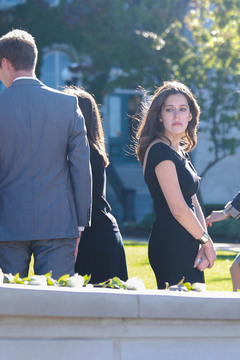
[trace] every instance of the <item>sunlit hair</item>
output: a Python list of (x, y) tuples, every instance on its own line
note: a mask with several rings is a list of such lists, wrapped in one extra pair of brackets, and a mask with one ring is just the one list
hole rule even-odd
[(153, 140), (158, 139), (163, 139), (168, 140), (171, 146), (171, 141), (164, 136), (164, 128), (162, 122), (159, 121), (161, 114), (162, 107), (169, 95), (182, 94), (186, 97), (192, 116), (192, 118), (189, 122), (186, 130), (181, 140), (181, 144), (186, 152), (192, 151), (197, 143), (197, 127), (199, 122), (200, 108), (193, 94), (187, 86), (177, 81), (165, 81), (161, 87), (157, 88), (153, 96), (149, 105), (142, 103), (142, 120), (136, 133), (135, 152), (140, 163), (143, 164), (144, 157), (146, 150)]
[(27, 32), (23, 30), (16, 29), (9, 32), (0, 38), (0, 65), (1, 67), (3, 57), (9, 60), (16, 71), (23, 70), (35, 70), (37, 60), (38, 56), (38, 52), (36, 44), (33, 36)]
[(87, 131), (87, 136), (90, 146), (96, 149), (103, 159), (105, 167), (107, 167), (109, 163), (109, 160), (107, 155), (104, 137), (104, 133), (102, 123), (102, 121), (99, 109), (93, 96), (82, 88), (74, 86), (64, 87), (64, 92), (68, 94), (75, 95), (78, 99), (78, 103), (81, 110), (85, 119), (85, 123)]

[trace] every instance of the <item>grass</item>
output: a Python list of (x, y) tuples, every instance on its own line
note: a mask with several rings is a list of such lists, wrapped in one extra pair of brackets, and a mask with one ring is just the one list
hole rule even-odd
[[(147, 289), (156, 289), (156, 282), (155, 277), (148, 260), (147, 247), (148, 245), (145, 243), (130, 241), (124, 241), (128, 270), (129, 279), (130, 278), (135, 276), (143, 280)], [(232, 291), (232, 287), (231, 276), (229, 270), (230, 266), (237, 253), (225, 251), (217, 251), (217, 259), (215, 263), (213, 268), (205, 270), (205, 279), (208, 291)]]
[(205, 272), (205, 279), (207, 287), (207, 290), (214, 291), (232, 291), (232, 284), (230, 272), (229, 270), (232, 263), (235, 258), (237, 253), (225, 251), (217, 251), (217, 260), (216, 260), (213, 268), (211, 269), (207, 269)]
[[(154, 274), (148, 260), (148, 247), (147, 243), (126, 240), (124, 243), (127, 262), (129, 278), (136, 277), (143, 280), (145, 285), (146, 289), (155, 289), (157, 288)], [(208, 291), (232, 291), (232, 284), (229, 269), (237, 253), (225, 251), (217, 251), (217, 260), (216, 260), (213, 268), (205, 270), (205, 279)], [(29, 275), (33, 275), (33, 257), (32, 259), (29, 271)]]
[(137, 277), (143, 280), (144, 284), (147, 289), (156, 289), (156, 283), (155, 276), (151, 267), (149, 263), (147, 249), (147, 244), (141, 242), (129, 241), (124, 241), (124, 244), (126, 256), (128, 271), (128, 278)]

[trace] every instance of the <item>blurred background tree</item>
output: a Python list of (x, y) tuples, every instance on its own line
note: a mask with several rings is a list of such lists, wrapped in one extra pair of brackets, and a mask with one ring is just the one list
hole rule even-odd
[(37, 71), (38, 76), (41, 68), (43, 48), (56, 44), (67, 44), (74, 50), (83, 73), (83, 86), (89, 91), (95, 94), (97, 101), (101, 103), (104, 96), (115, 88), (136, 89), (139, 85), (151, 91), (165, 80), (175, 78), (188, 84), (197, 96), (202, 108), (202, 125), (200, 130), (207, 133), (209, 137), (209, 146), (212, 156), (200, 176), (204, 176), (211, 167), (229, 155), (234, 154), (239, 143), (239, 128), (240, 98), (238, 93), (240, 78), (240, 9), (238, 0), (216, 0), (210, 1), (190, 0), (77, 0), (73, 1), (61, 0), (59, 6), (51, 7), (45, 0), (27, 0), (25, 4), (19, 5), (0, 12), (1, 35), (13, 28), (24, 28), (35, 36), (40, 53)]
[(139, 84), (147, 88), (157, 86), (164, 80), (174, 76), (174, 68), (178, 68), (178, 61), (184, 54), (187, 44), (182, 32), (182, 21), (189, 1), (183, 0), (125, 0), (78, 0), (71, 2), (64, 0), (60, 1), (60, 6), (50, 7), (48, 3), (43, 0), (27, 0), (26, 3), (0, 12), (1, 34), (5, 33), (12, 28), (23, 28), (32, 33), (36, 39), (40, 53), (40, 60), (38, 64), (38, 75), (41, 67), (41, 49), (54, 43), (65, 43), (72, 46), (78, 54), (80, 65), (84, 58), (83, 76), (84, 87), (95, 94), (98, 101), (102, 101), (103, 96), (115, 87), (136, 88)]
[(240, 13), (239, 1), (235, 0), (222, 0), (204, 1), (196, 0), (192, 2), (192, 9), (185, 18), (185, 22), (191, 34), (192, 40), (192, 48), (189, 53), (195, 52), (193, 67), (188, 67), (194, 89), (201, 104), (202, 112), (201, 119), (203, 122), (200, 130), (208, 134), (209, 142), (209, 146), (212, 156), (208, 163), (206, 160), (206, 166), (200, 175), (202, 177), (217, 163), (229, 155), (233, 155), (240, 144), (240, 135), (239, 137), (240, 123), (239, 119), (240, 113), (240, 96), (239, 92), (240, 84), (240, 25), (239, 21)]
[[(85, 67), (84, 80), (90, 90), (94, 91), (99, 100), (114, 88), (135, 88), (139, 85), (152, 88), (163, 80), (167, 74), (172, 73), (171, 65), (177, 62), (178, 57), (182, 55), (183, 46), (180, 45), (186, 41), (181, 33), (181, 21), (184, 15), (188, 1), (140, 0), (92, 0), (88, 1), (80, 0), (70, 4), (66, 1), (62, 1), (62, 20), (74, 34), (73, 45), (90, 58), (89, 66)], [(77, 34), (81, 34), (81, 44)], [(185, 11), (178, 12), (179, 7)]]

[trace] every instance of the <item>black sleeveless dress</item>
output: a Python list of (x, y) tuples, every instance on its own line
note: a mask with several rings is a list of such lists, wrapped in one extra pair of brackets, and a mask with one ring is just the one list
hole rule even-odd
[(90, 147), (90, 159), (92, 170), (93, 187), (92, 194), (92, 216), (91, 227), (86, 227), (82, 234), (79, 246), (78, 256), (75, 265), (75, 272), (80, 275), (91, 274), (91, 278), (90, 283), (100, 283), (114, 277), (119, 277), (121, 280), (126, 281), (128, 277), (127, 267), (123, 241), (116, 219), (110, 212), (111, 208), (106, 199), (106, 173), (102, 156), (94, 148)]
[(171, 213), (156, 176), (155, 169), (160, 162), (166, 160), (170, 160), (175, 164), (179, 182), (183, 196), (188, 206), (195, 212), (191, 197), (197, 192), (199, 185), (199, 178), (190, 160), (188, 154), (183, 158), (166, 144), (160, 142), (153, 145), (149, 152), (146, 164), (145, 175), (145, 180), (147, 184), (153, 200), (156, 218), (153, 224), (150, 236), (148, 250), (149, 261), (156, 277), (158, 288), (162, 289), (166, 288), (166, 281), (171, 285), (175, 285), (184, 277), (186, 281), (191, 283), (198, 282), (204, 282), (204, 274), (194, 267), (194, 261), (197, 255), (199, 248), (199, 242), (175, 219)]

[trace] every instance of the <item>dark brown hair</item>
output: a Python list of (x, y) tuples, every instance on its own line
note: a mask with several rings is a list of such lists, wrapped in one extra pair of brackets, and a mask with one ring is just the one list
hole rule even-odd
[(23, 70), (35, 70), (38, 54), (37, 46), (34, 39), (32, 35), (25, 31), (16, 29), (9, 32), (5, 35), (0, 38), (0, 65), (1, 67), (3, 57), (9, 60), (16, 71)]
[(109, 161), (106, 150), (104, 137), (104, 133), (102, 125), (102, 121), (99, 109), (93, 96), (82, 88), (74, 86), (68, 86), (70, 87), (65, 87), (64, 92), (68, 94), (75, 95), (78, 99), (78, 103), (81, 110), (85, 119), (85, 123), (87, 131), (87, 135), (89, 143), (91, 147), (95, 148), (102, 157), (106, 168), (109, 163)]
[(192, 118), (182, 138), (182, 144), (185, 151), (188, 152), (192, 150), (197, 144), (197, 127), (199, 122), (200, 108), (194, 96), (188, 87), (184, 84), (177, 81), (165, 81), (162, 86), (156, 89), (149, 106), (146, 109), (146, 104), (142, 104), (145, 109), (143, 112), (142, 120), (136, 134), (135, 148), (135, 152), (141, 164), (143, 164), (143, 161), (146, 150), (153, 140), (158, 139), (164, 139), (164, 131), (163, 124), (159, 120), (163, 104), (164, 104), (168, 96), (175, 94), (182, 94), (186, 97), (192, 116)]

